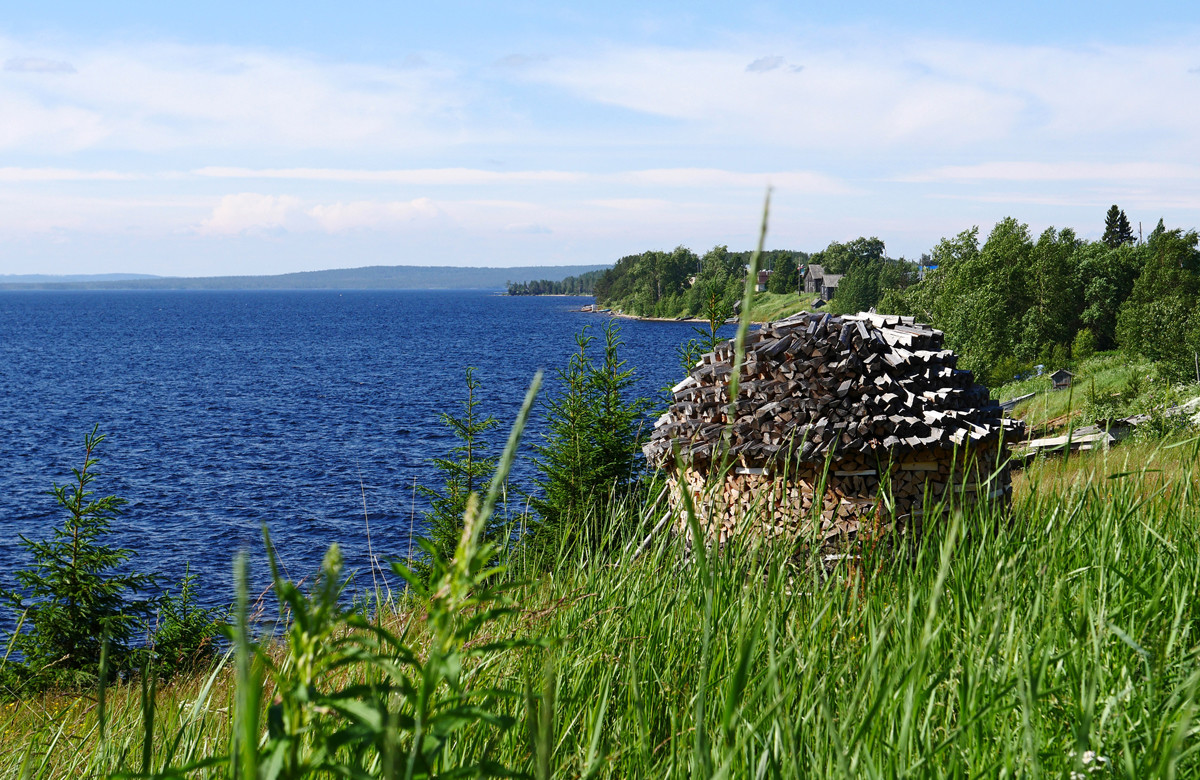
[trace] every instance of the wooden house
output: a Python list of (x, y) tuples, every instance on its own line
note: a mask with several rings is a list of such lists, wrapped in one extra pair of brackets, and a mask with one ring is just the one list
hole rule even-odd
[(1060, 390), (1068, 388), (1074, 375), (1070, 372), (1064, 369), (1060, 369), (1050, 374), (1053, 390)]
[(956, 355), (942, 348), (942, 333), (912, 320), (865, 313), (843, 316), (804, 312), (766, 326), (749, 336), (732, 419), (729, 398), (734, 346), (729, 341), (705, 356), (673, 391), (674, 402), (659, 420), (644, 451), (651, 464), (667, 471), (669, 491), (682, 519), (686, 490), (708, 540), (719, 545), (744, 533), (796, 541), (815, 540), (823, 546), (844, 547), (848, 541), (898, 531), (920, 535), (925, 509), (940, 501), (1009, 500), (1011, 490), (1005, 455), (1005, 426), (1000, 407), (967, 371), (956, 369)]
[(827, 301), (832, 299), (843, 275), (827, 273), (820, 264), (809, 264), (802, 280), (804, 294), (815, 294)]

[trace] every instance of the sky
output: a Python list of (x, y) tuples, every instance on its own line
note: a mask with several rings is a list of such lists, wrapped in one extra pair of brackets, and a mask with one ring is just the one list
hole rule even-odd
[(1034, 232), (1070, 226), (1083, 238), (1099, 238), (1108, 206), (1118, 203), (1136, 226), (1200, 227), (1200, 6), (1184, 2), (829, 3), (631, 2), (254, 2), (6, 2), (0, 18), (0, 274), (139, 273), (194, 276), (273, 273), (381, 264), (510, 266), (607, 263), (649, 249), (749, 248), (755, 240), (768, 185), (772, 193), (768, 247), (815, 251), (862, 235), (882, 238), (890, 256), (917, 257), (945, 237), (1013, 215)]

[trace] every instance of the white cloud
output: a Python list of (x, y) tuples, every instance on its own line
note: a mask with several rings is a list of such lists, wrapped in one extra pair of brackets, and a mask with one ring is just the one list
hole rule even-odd
[[(759, 58), (745, 50), (622, 46), (556, 58), (513, 75), (514, 79), (557, 87), (583, 99), (678, 121), (694, 141), (699, 131), (709, 142), (769, 143), (784, 148), (831, 151), (853, 158), (877, 159), (896, 154), (970, 153), (984, 148), (1049, 155), (1081, 147), (1144, 153), (1149, 149), (1199, 150), (1200, 99), (1196, 80), (1186, 72), (1194, 63), (1195, 42), (1185, 41), (1102, 47), (1009, 45), (963, 40), (864, 35), (858, 31), (790, 42), (779, 54)], [(800, 75), (782, 65), (791, 59), (806, 63)]]
[(327, 233), (339, 233), (355, 230), (375, 230), (399, 227), (421, 220), (430, 220), (443, 216), (444, 212), (429, 198), (420, 198), (410, 201), (375, 201), (365, 200), (325, 203), (307, 203), (298, 197), (287, 195), (271, 195), (247, 192), (222, 197), (207, 218), (200, 222), (199, 233), (210, 235), (232, 235), (252, 233), (321, 231)]
[(306, 212), (322, 230), (333, 233), (349, 230), (386, 228), (413, 222), (419, 219), (429, 219), (441, 216), (442, 212), (429, 198), (420, 198), (406, 202), (391, 202), (357, 201), (345, 203), (340, 202), (310, 207)]
[(214, 208), (210, 217), (202, 222), (200, 228), (203, 233), (221, 235), (277, 230), (285, 228), (301, 208), (301, 199), (290, 196), (274, 196), (255, 193), (242, 193), (223, 197)]
[[(71, 64), (57, 59), (8, 59), (5, 70), (24, 72), (64, 72), (63, 65), (78, 70), (70, 79), (0, 79), (0, 149), (60, 153), (83, 149), (111, 149), (156, 152), (183, 148), (301, 150), (411, 149), (457, 143), (482, 131), (481, 122), (468, 122), (466, 90), (452, 71), (431, 67), (393, 67), (326, 61), (304, 56), (230, 47), (144, 44), (84, 46), (71, 51)], [(15, 47), (0, 38), (0, 50)]]

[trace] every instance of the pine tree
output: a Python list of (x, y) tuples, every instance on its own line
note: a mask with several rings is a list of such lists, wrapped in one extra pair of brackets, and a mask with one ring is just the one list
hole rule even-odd
[(576, 339), (579, 350), (571, 359), (566, 370), (558, 372), (564, 386), (558, 397), (545, 402), (548, 413), (548, 429), (544, 444), (536, 447), (536, 466), (541, 475), (536, 481), (543, 494), (530, 500), (539, 517), (529, 540), (536, 550), (550, 548), (560, 540), (586, 532), (596, 538), (611, 498), (628, 494), (638, 479), (637, 459), (646, 399), (626, 397), (633, 382), (633, 372), (619, 356), (619, 328), (610, 320), (604, 331), (603, 361), (597, 364), (587, 352), (595, 337), (588, 335), (586, 326)]
[(29, 630), (14, 637), (13, 648), (24, 656), (26, 669), (36, 685), (80, 685), (90, 683), (97, 672), (104, 637), (109, 643), (109, 664), (116, 670), (128, 668), (131, 655), (130, 641), (143, 626), (156, 601), (136, 596), (157, 584), (154, 575), (119, 572), (134, 552), (102, 543), (125, 501), (112, 495), (98, 498), (87, 488), (96, 479), (96, 449), (106, 438), (95, 429), (85, 437), (85, 456), (82, 468), (73, 470), (74, 479), (69, 486), (53, 486), (54, 499), (67, 515), (61, 528), (56, 528), (48, 541), (34, 541), (21, 534), (19, 544), (33, 556), (33, 566), (15, 573), (20, 589), (0, 591)]
[[(467, 367), (465, 373), (467, 396), (462, 402), (462, 413), (459, 417), (444, 412), (439, 415), (440, 422), (451, 430), (460, 443), (451, 449), (448, 457), (432, 459), (432, 463), (444, 477), (444, 483), (440, 490), (423, 487), (418, 489), (430, 502), (430, 510), (425, 513), (426, 537), (444, 558), (448, 559), (452, 556), (461, 537), (467, 501), (471, 493), (483, 490), (495, 469), (497, 461), (495, 457), (482, 457), (489, 447), (482, 437), (485, 432), (497, 426), (499, 422), (492, 416), (481, 417), (477, 409), (479, 403), (477, 392), (481, 386), (475, 375), (474, 367)], [(425, 577), (429, 572), (428, 562), (410, 561), (413, 570)]]
[(1105, 223), (1105, 229), (1102, 239), (1104, 243), (1113, 248), (1132, 243), (1136, 240), (1125, 212), (1113, 204), (1106, 214)]

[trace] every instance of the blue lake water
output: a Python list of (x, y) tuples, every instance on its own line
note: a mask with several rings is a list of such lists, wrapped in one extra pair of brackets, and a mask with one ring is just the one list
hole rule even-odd
[[(248, 549), (259, 584), (265, 571), (260, 527), (267, 523), (289, 574), (298, 578), (314, 571), (330, 542), (338, 542), (362, 585), (368, 562), (363, 493), (376, 556), (404, 555), (409, 547), (414, 516), (419, 533), (423, 503), (413, 497), (413, 482), (436, 488), (439, 480), (428, 459), (445, 454), (455, 441), (436, 415), (457, 410), (465, 395), (463, 369), (473, 365), (482, 384), (480, 410), (501, 420), (491, 453), (497, 455), (535, 370), (547, 369), (547, 392), (554, 392), (554, 370), (565, 367), (579, 330), (589, 324), (597, 335), (608, 318), (576, 311), (589, 298), (501, 296), (487, 291), (238, 292), (0, 292), (0, 522), (5, 526), (0, 549), (0, 584), (12, 586), (14, 571), (29, 563), (17, 536), (46, 537), (63, 516), (48, 492), (53, 482), (64, 483), (82, 460), (84, 435), (97, 423), (108, 438), (101, 447), (97, 492), (128, 499), (112, 540), (139, 552), (134, 567), (177, 579), (186, 563), (200, 576), (204, 602), (219, 605), (231, 601), (231, 562), (238, 549)], [(620, 320), (625, 357), (636, 371), (638, 393), (653, 397), (683, 376), (675, 349), (694, 334), (690, 324)], [(526, 434), (525, 457), (545, 427), (540, 410)], [(532, 465), (524, 459), (514, 472), (518, 486), (531, 487)]]

